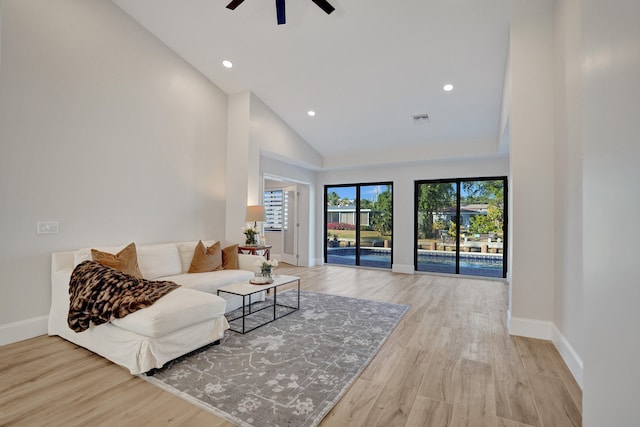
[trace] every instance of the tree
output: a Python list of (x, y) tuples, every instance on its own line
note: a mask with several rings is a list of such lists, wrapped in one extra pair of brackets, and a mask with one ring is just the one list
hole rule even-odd
[(504, 184), (502, 180), (485, 180), (483, 181), (466, 181), (462, 183), (464, 191), (468, 194), (463, 203), (484, 203), (488, 205), (487, 210), (487, 215), (479, 215), (471, 219), (470, 232), (475, 233), (486, 233), (502, 231), (504, 220)]
[(379, 194), (376, 201), (373, 205), (374, 213), (372, 217), (372, 225), (374, 230), (377, 231), (383, 235), (387, 235), (391, 234), (392, 222), (392, 193), (391, 186), (386, 186), (386, 188), (383, 192)]
[(327, 205), (330, 206), (340, 206), (340, 204), (341, 200), (338, 194), (334, 191), (328, 194), (327, 195)]
[(374, 209), (374, 202), (368, 199), (361, 199), (360, 204), (360, 208), (363, 209)]
[(467, 195), (461, 202), (465, 204), (476, 203), (485, 203), (491, 206), (495, 206), (501, 208), (504, 206), (504, 185), (502, 180), (481, 180), (479, 181), (463, 181), (462, 186), (464, 191)]
[(456, 240), (457, 236), (457, 224), (453, 221), (451, 221), (450, 224), (449, 228), (448, 233), (451, 238), (451, 239)]
[(476, 215), (470, 219), (469, 232), (474, 234), (478, 233), (479, 234), (492, 232), (496, 231), (495, 228), (495, 224), (490, 221), (487, 215)]
[(443, 209), (448, 207), (455, 206), (457, 194), (456, 193), (455, 183), (451, 182), (447, 183), (424, 183), (418, 186), (418, 212), (421, 217), (418, 222), (419, 223), (418, 238), (432, 238), (436, 237), (437, 230), (434, 226), (434, 221), (438, 220), (438, 215), (442, 213)]

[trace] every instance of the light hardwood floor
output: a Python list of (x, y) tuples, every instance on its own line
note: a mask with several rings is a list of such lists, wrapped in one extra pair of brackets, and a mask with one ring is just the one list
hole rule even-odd
[[(280, 265), (278, 273), (302, 276), (302, 289), (409, 305), (409, 310), (371, 363), (322, 422), (320, 427), (339, 426), (427, 426), (556, 427), (581, 425), (581, 390), (551, 342), (509, 336), (506, 330), (507, 286), (503, 282), (427, 275), (404, 275), (381, 271), (332, 266), (305, 268)], [(23, 426), (142, 426), (230, 426), (232, 425), (130, 374), (124, 369), (57, 337), (42, 336), (0, 348), (0, 425)]]

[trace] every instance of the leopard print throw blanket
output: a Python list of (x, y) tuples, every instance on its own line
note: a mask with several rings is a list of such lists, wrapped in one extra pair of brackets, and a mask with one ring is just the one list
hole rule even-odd
[(68, 316), (68, 325), (73, 331), (80, 332), (89, 329), (90, 321), (97, 325), (108, 322), (113, 318), (121, 318), (140, 309), (148, 307), (165, 295), (180, 286), (171, 281), (151, 281), (135, 277), (103, 265), (94, 261), (84, 261), (73, 270), (69, 284), (70, 304)]

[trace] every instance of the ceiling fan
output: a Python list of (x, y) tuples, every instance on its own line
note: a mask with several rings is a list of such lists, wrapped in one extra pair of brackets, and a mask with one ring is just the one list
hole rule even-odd
[[(285, 9), (285, 0), (275, 0), (277, 13), (277, 17), (278, 25), (286, 24)], [(319, 6), (324, 12), (328, 14), (332, 13), (335, 9), (328, 1), (324, 0), (312, 0), (315, 4)], [(243, 0), (233, 0), (225, 7), (232, 10), (233, 10), (242, 3), (245, 1)]]

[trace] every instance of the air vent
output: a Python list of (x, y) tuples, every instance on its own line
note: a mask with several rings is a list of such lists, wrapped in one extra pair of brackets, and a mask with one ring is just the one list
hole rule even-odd
[(428, 114), (420, 114), (418, 115), (413, 115), (413, 123), (417, 125), (420, 124), (424, 124), (429, 123), (430, 119)]

